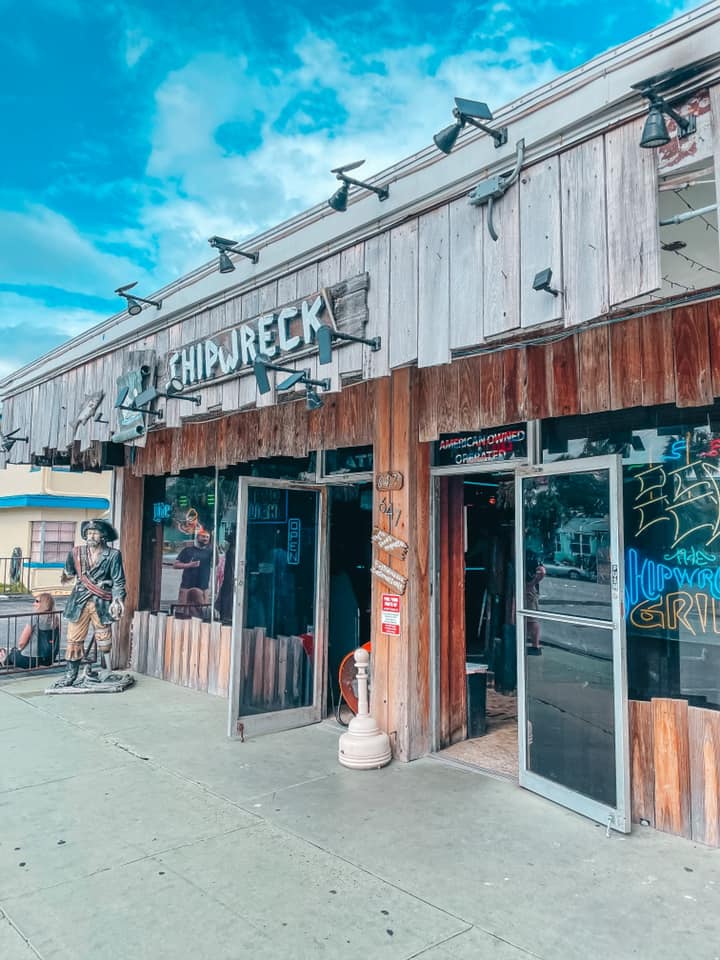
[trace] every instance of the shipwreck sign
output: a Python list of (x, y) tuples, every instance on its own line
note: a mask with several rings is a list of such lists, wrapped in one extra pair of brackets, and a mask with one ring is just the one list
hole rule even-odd
[(369, 280), (366, 273), (255, 317), (239, 325), (222, 330), (202, 339), (192, 341), (167, 355), (167, 381), (178, 379), (186, 386), (208, 383), (220, 378), (250, 370), (257, 356), (261, 355), (276, 362), (315, 346), (316, 332), (324, 325), (355, 335), (362, 335), (368, 318), (367, 295)]

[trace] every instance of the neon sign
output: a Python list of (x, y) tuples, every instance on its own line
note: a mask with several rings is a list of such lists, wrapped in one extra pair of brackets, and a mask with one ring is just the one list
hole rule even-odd
[[(711, 632), (720, 636), (720, 600), (703, 592), (674, 591), (666, 594), (658, 601), (642, 601), (629, 611), (628, 618), (633, 627), (640, 630), (676, 631), (679, 627), (683, 627), (693, 636), (697, 636), (698, 632), (705, 633)], [(691, 614), (697, 618), (694, 624), (690, 618)]]
[[(669, 471), (663, 466), (654, 466), (635, 475), (641, 487), (635, 498), (633, 508), (637, 515), (636, 537), (641, 535), (655, 525), (667, 523), (671, 525), (672, 535), (671, 550), (684, 540), (704, 530), (702, 546), (708, 547), (720, 537), (720, 482), (717, 465), (698, 460)], [(672, 487), (672, 493), (667, 493), (668, 486)]]
[(435, 463), (439, 466), (501, 461), (527, 457), (526, 431), (523, 425), (513, 425), (500, 430), (488, 430), (442, 436), (435, 445), (436, 451)]
[(631, 608), (639, 602), (652, 601), (661, 597), (665, 593), (667, 584), (674, 584), (680, 591), (685, 587), (693, 587), (706, 590), (714, 597), (720, 600), (720, 567), (710, 569), (706, 567), (670, 566), (647, 558), (640, 562), (640, 555), (637, 549), (629, 548), (626, 553), (625, 590), (626, 607)]

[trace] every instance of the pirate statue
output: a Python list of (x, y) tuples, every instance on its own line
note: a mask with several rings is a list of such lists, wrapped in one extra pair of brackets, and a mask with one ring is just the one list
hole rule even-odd
[[(70, 687), (76, 682), (84, 652), (84, 642), (92, 624), (101, 666), (105, 668), (109, 677), (113, 622), (120, 619), (124, 611), (124, 600), (126, 596), (125, 579), (121, 552), (106, 545), (118, 539), (118, 533), (110, 523), (99, 518), (81, 523), (81, 535), (86, 545), (78, 545), (68, 554), (61, 580), (65, 583), (75, 577), (75, 583), (64, 610), (64, 617), (68, 625), (66, 650), (67, 670), (65, 676), (56, 683), (55, 687)], [(87, 678), (97, 680), (98, 676), (90, 672)]]

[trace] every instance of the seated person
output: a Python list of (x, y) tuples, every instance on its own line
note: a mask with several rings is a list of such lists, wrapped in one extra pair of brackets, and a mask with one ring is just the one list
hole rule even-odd
[(12, 666), (22, 669), (28, 669), (39, 666), (49, 666), (54, 662), (59, 646), (59, 618), (54, 612), (54, 598), (48, 593), (41, 593), (33, 600), (34, 610), (29, 622), (24, 626), (16, 645), (9, 650), (0, 648), (0, 666)]
[(174, 604), (174, 614), (177, 619), (184, 619), (197, 618), (204, 621), (209, 620), (209, 608), (205, 601), (205, 592), (198, 588), (191, 588), (186, 592), (185, 604)]

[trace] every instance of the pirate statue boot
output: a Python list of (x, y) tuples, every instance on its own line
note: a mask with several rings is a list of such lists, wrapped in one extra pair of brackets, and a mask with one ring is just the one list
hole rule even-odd
[(56, 681), (53, 686), (57, 688), (73, 686), (77, 679), (80, 666), (80, 660), (68, 660), (67, 663), (65, 675)]

